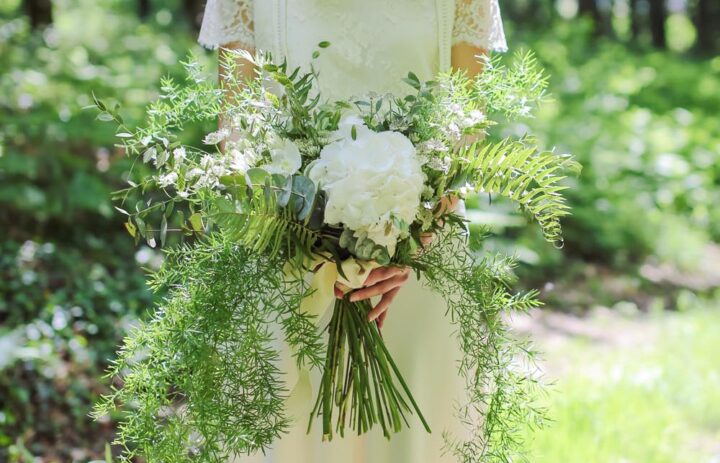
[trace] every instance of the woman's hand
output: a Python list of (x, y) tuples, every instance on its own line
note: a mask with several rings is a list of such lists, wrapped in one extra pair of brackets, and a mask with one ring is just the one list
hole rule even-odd
[[(355, 302), (368, 299), (376, 296), (381, 296), (381, 300), (378, 303), (368, 314), (368, 320), (371, 321), (377, 320), (378, 327), (382, 328), (389, 307), (397, 295), (401, 287), (408, 281), (411, 269), (407, 267), (388, 266), (377, 268), (371, 271), (366, 280), (364, 287), (353, 291), (348, 299), (352, 302)], [(344, 296), (343, 289), (336, 284), (335, 289), (335, 293), (336, 297), (341, 298)]]

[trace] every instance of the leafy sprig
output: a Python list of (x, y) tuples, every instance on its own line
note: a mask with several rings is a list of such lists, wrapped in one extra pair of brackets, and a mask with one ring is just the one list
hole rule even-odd
[(283, 405), (287, 391), (277, 364), (279, 355), (270, 326), (271, 321), (279, 321), (299, 364), (319, 366), (322, 362), (322, 345), (313, 318), (297, 310), (300, 300), (308, 292), (304, 280), (291, 278), (283, 272), (282, 261), (246, 249), (221, 234), (215, 234), (198, 243), (171, 251), (165, 264), (151, 284), (155, 287), (170, 287), (169, 294), (153, 317), (133, 330), (127, 338), (108, 376), (122, 382), (95, 407), (95, 417), (104, 416), (122, 405), (124, 411), (116, 442), (125, 449), (124, 460), (129, 461), (141, 454), (151, 461), (191, 462), (196, 461), (226, 463), (231, 455), (254, 452), (265, 448), (288, 427)]

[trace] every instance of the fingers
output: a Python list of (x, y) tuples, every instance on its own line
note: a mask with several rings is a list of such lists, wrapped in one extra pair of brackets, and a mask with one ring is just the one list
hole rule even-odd
[(388, 266), (390, 267), (380, 267), (375, 269), (371, 271), (364, 283), (364, 286), (367, 287), (371, 286), (381, 281), (386, 280), (398, 275), (409, 273), (410, 269), (406, 267)]
[(422, 246), (425, 247), (429, 246), (433, 241), (435, 237), (436, 236), (432, 233), (424, 233), (420, 235), (420, 241)]
[(368, 321), (372, 321), (382, 315), (386, 313), (390, 305), (400, 290), (399, 286), (385, 293), (380, 301), (368, 314)]
[(382, 329), (384, 324), (385, 318), (386, 318), (389, 311), (387, 310), (386, 310), (378, 316), (377, 321), (377, 323), (378, 329)]
[(408, 280), (409, 272), (404, 272), (373, 285), (354, 291), (349, 299), (351, 302), (355, 302), (377, 296), (383, 295), (396, 288), (403, 285)]
[(339, 282), (336, 282), (334, 288), (334, 293), (337, 299), (342, 299), (348, 291), (350, 291), (350, 288), (343, 284)]

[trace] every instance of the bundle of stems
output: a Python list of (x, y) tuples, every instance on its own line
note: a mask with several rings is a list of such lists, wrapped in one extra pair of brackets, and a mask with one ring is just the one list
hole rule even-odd
[(380, 424), (384, 436), (389, 439), (392, 432), (401, 431), (403, 422), (409, 426), (406, 414), (416, 413), (427, 432), (432, 432), (386, 346), (376, 322), (368, 322), (367, 316), (372, 307), (369, 301), (350, 302), (347, 297), (336, 300), (332, 317), (328, 326), (328, 346), (323, 375), (308, 427), (308, 433), (315, 417), (322, 417), (323, 440), (331, 440), (333, 435), (333, 416), (336, 412), (335, 432), (344, 437), (345, 430), (348, 425), (360, 435), (366, 432), (376, 424)]

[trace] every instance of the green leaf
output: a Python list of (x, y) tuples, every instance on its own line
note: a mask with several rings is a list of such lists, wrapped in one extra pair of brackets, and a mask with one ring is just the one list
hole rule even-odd
[(319, 47), (325, 49), (323, 48), (327, 48), (332, 44), (328, 41), (323, 41), (318, 44)]
[(292, 197), (290, 200), (289, 206), (298, 220), (305, 220), (309, 215), (312, 210), (314, 203), (316, 190), (314, 182), (307, 177), (299, 175), (292, 177)]
[(201, 213), (197, 212), (191, 215), (188, 219), (193, 230), (197, 232), (201, 232), (203, 229), (203, 225)]
[(379, 112), (382, 106), (383, 101), (382, 98), (380, 100), (379, 98), (375, 104), (375, 111), (378, 112)]
[(261, 168), (252, 168), (247, 170), (245, 175), (247, 184), (250, 188), (263, 185), (265, 183), (265, 179), (270, 175), (267, 171)]
[(137, 227), (138, 233), (139, 231), (140, 236), (145, 237), (146, 235), (146, 225), (144, 221), (139, 217), (136, 217), (135, 220)]
[(166, 214), (162, 216), (160, 231), (160, 238), (161, 246), (165, 247), (167, 233), (168, 225)]
[(274, 185), (279, 188), (276, 194), (278, 206), (281, 207), (286, 207), (290, 201), (293, 190), (293, 180), (292, 176), (285, 176), (277, 174), (273, 174), (272, 177)]
[(401, 79), (410, 85), (414, 88), (418, 90), (421, 88), (421, 84), (419, 79), (416, 74), (412, 73), (414, 72), (409, 72), (406, 78)]
[(129, 234), (134, 238), (136, 238), (137, 233), (137, 229), (135, 225), (130, 221), (128, 221), (124, 223), (124, 225)]
[(490, 194), (498, 194), (514, 202), (538, 222), (546, 239), (559, 244), (562, 240), (560, 219), (569, 213), (565, 198), (559, 193), (566, 188), (559, 183), (565, 178), (563, 171), (575, 169), (575, 163), (570, 157), (557, 155), (551, 151), (537, 151), (534, 140), (527, 138), (518, 141), (506, 140), (496, 143), (477, 143), (465, 148), (461, 157), (468, 160), (465, 170), (458, 172), (451, 187), (456, 188), (458, 182), (464, 177), (480, 191)]

